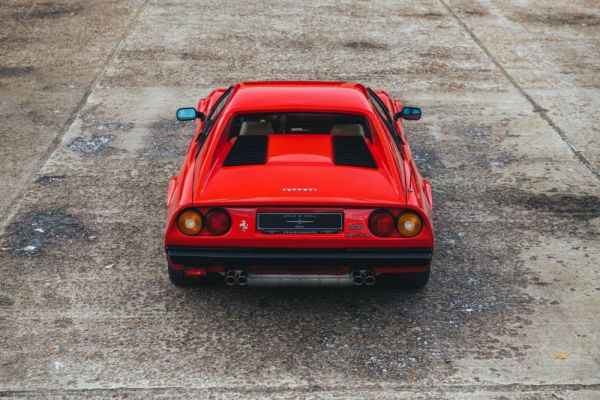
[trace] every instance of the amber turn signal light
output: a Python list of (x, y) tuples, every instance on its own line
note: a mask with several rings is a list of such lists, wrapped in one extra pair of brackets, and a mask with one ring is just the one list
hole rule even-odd
[(179, 216), (177, 224), (180, 231), (187, 235), (195, 235), (199, 233), (202, 229), (203, 225), (202, 216), (198, 211), (194, 210), (186, 210)]
[(397, 228), (401, 235), (405, 237), (413, 237), (417, 235), (421, 232), (422, 228), (422, 221), (418, 214), (411, 212), (406, 212), (399, 215), (397, 222)]

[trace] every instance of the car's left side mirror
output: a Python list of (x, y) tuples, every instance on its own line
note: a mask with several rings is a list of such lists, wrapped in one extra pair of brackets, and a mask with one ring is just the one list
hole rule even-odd
[(180, 121), (186, 121), (193, 120), (197, 119), (204, 120), (205, 116), (203, 113), (198, 111), (194, 108), (179, 108), (176, 113), (177, 119)]
[(399, 112), (395, 114), (394, 119), (397, 120), (401, 118), (407, 120), (418, 120), (421, 118), (422, 112), (421, 114), (421, 109), (417, 107), (403, 107), (401, 112)]

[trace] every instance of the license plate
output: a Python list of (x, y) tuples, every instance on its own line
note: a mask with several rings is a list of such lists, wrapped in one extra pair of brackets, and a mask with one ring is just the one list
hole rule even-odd
[(286, 233), (290, 234), (297, 233), (335, 233), (340, 232), (343, 228), (343, 213), (257, 213), (257, 230), (266, 233)]

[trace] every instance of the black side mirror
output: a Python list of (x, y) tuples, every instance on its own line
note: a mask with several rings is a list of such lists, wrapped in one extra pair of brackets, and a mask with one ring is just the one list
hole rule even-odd
[(205, 115), (201, 112), (198, 111), (194, 108), (179, 108), (177, 111), (176, 115), (178, 120), (181, 121), (187, 121), (192, 120), (199, 119), (203, 121), (205, 119)]
[(403, 107), (402, 111), (395, 114), (394, 119), (397, 120), (401, 118), (407, 120), (418, 120), (421, 118), (422, 112), (421, 114), (421, 109), (417, 107)]

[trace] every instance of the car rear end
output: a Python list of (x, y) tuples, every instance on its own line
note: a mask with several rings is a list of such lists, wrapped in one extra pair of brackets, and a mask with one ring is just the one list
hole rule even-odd
[(390, 275), (427, 273), (431, 262), (433, 247), (433, 237), (429, 221), (414, 210), (396, 208), (350, 207), (203, 207), (185, 209), (170, 227), (169, 242), (166, 247), (170, 269), (183, 271), (187, 276), (219, 276), (229, 285), (250, 285), (273, 286), (298, 285), (329, 286), (372, 285), (381, 277)]
[[(193, 194), (170, 212), (165, 242), (170, 274), (183, 282), (188, 278), (218, 277), (229, 285), (286, 286), (291, 285), (330, 286), (372, 285), (384, 277), (405, 277), (404, 282), (417, 282), (416, 286), (423, 286), (427, 281), (433, 249), (433, 232), (429, 216), (419, 204), (407, 204), (407, 185), (403, 181), (407, 175), (398, 166), (399, 155), (393, 141), (376, 133), (381, 127), (370, 113), (369, 104), (362, 90), (344, 87), (330, 93), (345, 93), (346, 109), (323, 112), (324, 104), (310, 110), (252, 112), (248, 109), (236, 113), (235, 106), (243, 96), (236, 93), (224, 119), (221, 135), (213, 140), (194, 173)], [(330, 101), (330, 97), (317, 95), (322, 88), (299, 90), (294, 87), (291, 92), (280, 92), (298, 103), (301, 93), (310, 101)], [(248, 95), (247, 105), (265, 97), (261, 87), (261, 98)]]

